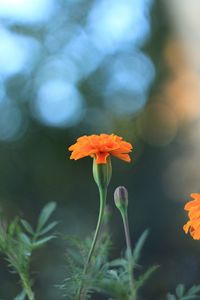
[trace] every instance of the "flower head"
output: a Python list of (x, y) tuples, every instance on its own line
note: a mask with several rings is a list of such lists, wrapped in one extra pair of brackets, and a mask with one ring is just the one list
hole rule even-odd
[(132, 145), (125, 141), (123, 141), (122, 137), (112, 134), (102, 134), (98, 135), (83, 136), (78, 138), (76, 143), (69, 147), (69, 151), (72, 151), (70, 158), (71, 159), (77, 160), (87, 156), (94, 157), (97, 164), (107, 164), (107, 158), (112, 155), (118, 158), (127, 162), (131, 161), (129, 154), (132, 150)]
[(183, 227), (183, 228), (186, 234), (187, 233), (189, 232), (193, 239), (198, 240), (200, 240), (200, 194), (196, 193), (191, 194), (191, 196), (194, 200), (187, 202), (184, 208), (188, 213), (189, 220)]

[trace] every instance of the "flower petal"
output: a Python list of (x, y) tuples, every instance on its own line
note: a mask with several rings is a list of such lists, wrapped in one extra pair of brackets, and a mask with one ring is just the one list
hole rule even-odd
[(132, 150), (132, 146), (129, 142), (123, 141), (122, 137), (112, 134), (108, 135), (108, 134), (103, 133), (99, 135), (94, 135), (94, 134), (89, 136), (85, 135), (77, 139), (77, 142), (69, 147), (69, 151), (72, 151), (70, 158), (76, 160), (87, 156), (94, 157), (95, 154), (96, 156), (96, 162), (99, 163), (106, 163), (106, 159), (110, 154), (114, 156), (127, 162), (131, 162), (130, 156), (128, 155)]
[(96, 155), (96, 163), (99, 164), (106, 164), (107, 162), (107, 158), (109, 155), (109, 153), (103, 152), (97, 152)]

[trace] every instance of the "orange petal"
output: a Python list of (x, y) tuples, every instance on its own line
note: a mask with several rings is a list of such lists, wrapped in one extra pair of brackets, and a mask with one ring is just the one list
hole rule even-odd
[(191, 225), (191, 221), (188, 221), (183, 227), (184, 232), (187, 234)]
[(190, 195), (193, 199), (197, 200), (200, 200), (200, 194), (198, 193), (193, 193)]
[(189, 201), (189, 202), (185, 204), (184, 208), (185, 210), (189, 210), (197, 206), (200, 206), (200, 201), (198, 200), (191, 200), (193, 201)]
[(198, 209), (191, 209), (188, 214), (189, 218), (192, 219), (196, 219), (200, 217), (200, 210)]
[(200, 229), (192, 231), (191, 230), (191, 234), (193, 238), (193, 239), (198, 240), (200, 239)]
[(117, 151), (112, 151), (111, 154), (116, 157), (122, 160), (127, 162), (131, 162), (131, 159), (129, 155), (128, 154), (120, 153)]
[(109, 155), (109, 153), (105, 152), (97, 152), (96, 155), (96, 163), (99, 164), (106, 164), (107, 162), (107, 158)]

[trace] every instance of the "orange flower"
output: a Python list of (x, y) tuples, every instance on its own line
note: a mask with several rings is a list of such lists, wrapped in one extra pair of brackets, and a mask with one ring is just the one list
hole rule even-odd
[(189, 220), (183, 227), (183, 228), (186, 234), (187, 233), (189, 232), (192, 237), (196, 240), (200, 240), (200, 194), (196, 193), (194, 193), (190, 196), (195, 200), (190, 201), (186, 204), (184, 208), (188, 213)]
[(77, 160), (87, 156), (94, 157), (97, 164), (107, 164), (107, 158), (112, 155), (127, 162), (131, 161), (129, 154), (132, 150), (132, 145), (125, 141), (123, 141), (122, 137), (112, 134), (111, 135), (105, 134), (96, 135), (84, 136), (78, 138), (76, 143), (69, 147), (69, 151), (72, 151), (70, 158), (71, 159)]

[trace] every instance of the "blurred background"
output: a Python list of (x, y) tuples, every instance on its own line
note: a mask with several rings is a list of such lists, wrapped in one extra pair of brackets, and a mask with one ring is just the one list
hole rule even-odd
[[(198, 0), (155, 1), (151, 0), (0, 0), (0, 208), (10, 220), (17, 214), (35, 224), (40, 209), (49, 201), (56, 201), (58, 205), (54, 218), (61, 221), (58, 230), (67, 234), (76, 234), (83, 238), (95, 228), (98, 209), (98, 192), (91, 175), (91, 158), (86, 158), (76, 162), (69, 160), (68, 148), (80, 135), (98, 133), (116, 133), (134, 145), (133, 163), (129, 164), (113, 159), (113, 175), (109, 190), (108, 202), (111, 213), (110, 228), (113, 233), (114, 250), (112, 254), (114, 258), (120, 255), (125, 248), (125, 244), (121, 219), (113, 204), (113, 191), (119, 185), (124, 185), (128, 188), (130, 197), (129, 214), (133, 244), (146, 228), (150, 228), (150, 234), (145, 246), (141, 263), (145, 268), (153, 263), (161, 266), (140, 294), (140, 300), (157, 300), (165, 299), (166, 293), (173, 290), (178, 283), (183, 283), (188, 287), (200, 281), (200, 243), (183, 234), (182, 226), (188, 220), (183, 208), (191, 192), (200, 192), (200, 74), (200, 4)], [(59, 240), (55, 240), (44, 249), (36, 253), (32, 268), (36, 279), (35, 283), (36, 299), (61, 300), (61, 294), (54, 286), (62, 281), (66, 273), (64, 262), (65, 244)], [(3, 258), (0, 257), (0, 297), (7, 300), (12, 300), (19, 290), (18, 277), (9, 273)], [(104, 299), (95, 295), (95, 300)]]

